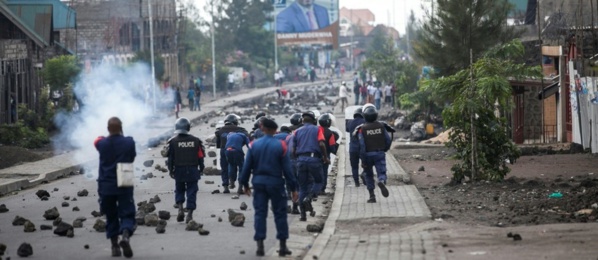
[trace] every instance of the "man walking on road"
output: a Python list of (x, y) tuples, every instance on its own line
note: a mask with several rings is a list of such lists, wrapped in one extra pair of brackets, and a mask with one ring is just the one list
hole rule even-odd
[[(250, 142), (249, 138), (245, 134), (236, 132), (228, 134), (227, 139), (226, 146), (225, 144), (226, 149), (225, 153), (228, 163), (229, 189), (234, 189), (237, 178), (237, 172), (241, 173), (243, 166), (245, 154), (243, 151), (243, 146), (248, 146)], [(242, 194), (243, 192), (240, 185), (237, 194)]]
[(198, 183), (201, 172), (205, 169), (204, 162), (205, 153), (202, 142), (199, 138), (189, 134), (190, 128), (190, 121), (185, 118), (179, 118), (175, 124), (175, 136), (168, 141), (168, 169), (172, 178), (175, 179), (175, 202), (178, 206), (177, 222), (182, 222), (185, 218), (183, 205), (186, 194), (187, 203), (186, 207), (188, 211), (186, 219), (186, 223), (190, 222), (193, 218), (193, 212), (196, 208), (196, 200), (198, 189)]
[[(117, 187), (117, 164), (122, 163), (133, 163), (136, 156), (135, 143), (132, 137), (127, 137), (123, 136), (122, 123), (118, 117), (113, 117), (108, 120), (108, 131), (110, 135), (107, 137), (100, 136), (95, 140), (94, 144), (100, 155), (99, 161), (98, 192), (101, 210), (106, 216), (106, 237), (111, 240), (112, 248), (112, 256), (121, 256), (121, 248), (125, 257), (129, 258), (133, 256), (133, 252), (130, 245), (130, 237), (134, 232), (136, 223), (135, 218), (135, 204), (133, 196), (133, 187)], [(118, 241), (119, 235), (122, 235), (121, 242)]]
[(306, 212), (309, 211), (311, 216), (316, 216), (311, 203), (312, 199), (318, 195), (322, 185), (322, 163), (329, 164), (330, 162), (326, 155), (327, 153), (324, 141), (325, 140), (323, 130), (316, 126), (316, 118), (313, 112), (309, 111), (302, 114), (304, 125), (293, 133), (293, 154), (297, 161), (297, 179), (299, 186), (300, 214), (301, 214), (300, 221), (306, 221)]
[(228, 134), (238, 132), (245, 134), (246, 136), (250, 136), (244, 128), (238, 126), (239, 122), (238, 123), (239, 117), (234, 114), (230, 114), (225, 117), (224, 122), (224, 126), (215, 132), (216, 142), (216, 147), (220, 149), (220, 157), (221, 177), (222, 181), (223, 193), (230, 193), (229, 186), (229, 182), (230, 180), (228, 170), (228, 162), (226, 156), (226, 148), (227, 138)]
[(391, 140), (384, 124), (380, 123), (377, 119), (378, 114), (376, 108), (370, 104), (366, 104), (363, 109), (363, 116), (366, 122), (366, 123), (356, 129), (359, 141), (360, 157), (365, 173), (366, 184), (370, 197), (367, 203), (376, 203), (376, 198), (374, 192), (373, 168), (375, 165), (378, 180), (377, 184), (380, 189), (383, 196), (388, 198), (389, 192), (385, 185), (387, 180), (386, 171), (386, 167), (385, 152), (389, 150), (391, 145)]
[(262, 121), (261, 129), (266, 135), (253, 143), (248, 150), (243, 169), (239, 181), (244, 188), (245, 193), (250, 196), (251, 192), (249, 185), (249, 181), (250, 175), (253, 175), (252, 182), (254, 193), (253, 205), (255, 210), (255, 220), (254, 224), (255, 232), (254, 239), (257, 243), (257, 247), (256, 256), (265, 256), (264, 242), (266, 238), (266, 223), (268, 207), (268, 201), (271, 201), (277, 233), (277, 238), (280, 242), (279, 257), (293, 254), (287, 247), (286, 242), (289, 236), (287, 217), (287, 201), (285, 183), (291, 192), (293, 202), (297, 201), (298, 197), (296, 190), (297, 186), (296, 180), (292, 173), (288, 150), (286, 143), (273, 137), (278, 126), (273, 120), (267, 118)]
[(340, 100), (341, 104), (341, 112), (344, 111), (345, 106), (348, 105), (348, 100), (349, 92), (347, 88), (346, 84), (344, 81), (341, 84), (340, 88), (339, 86), (339, 95), (338, 93), (339, 98), (337, 99), (335, 103), (335, 107), (339, 102)]
[[(352, 172), (352, 176), (356, 187), (360, 187), (359, 174), (360, 147), (360, 146), (358, 137), (356, 133), (354, 134), (355, 129), (365, 123), (362, 113), (362, 108), (360, 107), (354, 111), (353, 116), (353, 120), (351, 120), (347, 128), (350, 135), (350, 142), (349, 147), (350, 163)], [(365, 180), (362, 176), (362, 182), (365, 186)]]

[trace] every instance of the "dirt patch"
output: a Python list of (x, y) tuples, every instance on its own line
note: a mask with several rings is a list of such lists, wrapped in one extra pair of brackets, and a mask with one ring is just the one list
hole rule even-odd
[(0, 146), (0, 169), (2, 169), (28, 162), (30, 162), (45, 159), (53, 156), (53, 151), (48, 147), (37, 149), (28, 149), (20, 147), (10, 146)]
[[(450, 168), (456, 162), (450, 159), (453, 151), (443, 147), (420, 149), (408, 149), (403, 147), (398, 149), (393, 149), (393, 153), (405, 171), (410, 172), (413, 183), (417, 186), (429, 207), (435, 219), (466, 224), (493, 226), (509, 226), (563, 223), (574, 223), (595, 222), (598, 215), (598, 174), (594, 165), (598, 165), (598, 156), (590, 154), (556, 154), (523, 156), (511, 167), (511, 171), (504, 182), (485, 182), (452, 186), (447, 185), (452, 175)], [(558, 198), (558, 192), (563, 196)]]

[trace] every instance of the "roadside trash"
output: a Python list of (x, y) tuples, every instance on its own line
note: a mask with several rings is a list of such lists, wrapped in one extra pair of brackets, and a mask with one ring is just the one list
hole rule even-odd
[(549, 198), (561, 198), (564, 196), (559, 192), (555, 192), (551, 194), (550, 193)]

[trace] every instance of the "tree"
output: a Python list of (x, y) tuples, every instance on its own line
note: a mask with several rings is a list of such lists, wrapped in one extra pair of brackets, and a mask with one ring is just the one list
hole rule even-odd
[(447, 146), (457, 149), (456, 157), (462, 162), (453, 165), (454, 180), (460, 182), (466, 177), (478, 180), (502, 180), (510, 170), (507, 166), (507, 161), (514, 163), (520, 154), (518, 149), (508, 137), (507, 119), (503, 111), (510, 111), (510, 102), (512, 90), (509, 82), (509, 78), (537, 77), (541, 76), (539, 69), (535, 67), (529, 67), (522, 63), (516, 63), (524, 54), (524, 47), (518, 39), (494, 48), (488, 51), (469, 68), (461, 70), (452, 75), (434, 80), (426, 81), (424, 85), (437, 95), (453, 100), (452, 104), (443, 110), (443, 117), (445, 126), (451, 129)]
[(513, 7), (507, 0), (484, 1), (466, 0), (437, 0), (437, 10), (435, 16), (431, 16), (422, 26), (421, 31), (417, 37), (419, 38), (414, 47), (415, 54), (428, 65), (432, 65), (441, 76), (453, 74), (469, 65), (470, 61), (470, 48), (473, 52), (474, 61), (476, 60), (490, 48), (507, 42), (519, 36), (522, 33), (506, 23), (508, 15)]
[(75, 56), (71, 55), (62, 55), (46, 60), (46, 61), (42, 70), (42, 75), (45, 83), (49, 84), (51, 88), (51, 91), (57, 90), (61, 90), (66, 89), (67, 85), (72, 84), (76, 77), (80, 73), (81, 69), (78, 65)]

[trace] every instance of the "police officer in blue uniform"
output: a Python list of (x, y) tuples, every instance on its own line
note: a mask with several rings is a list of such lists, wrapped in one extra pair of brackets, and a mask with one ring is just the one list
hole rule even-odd
[[(133, 256), (133, 252), (130, 245), (130, 237), (133, 233), (135, 229), (135, 204), (133, 196), (133, 187), (117, 187), (117, 163), (132, 163), (136, 156), (135, 143), (132, 137), (127, 137), (123, 136), (122, 123), (118, 117), (113, 117), (108, 120), (108, 127), (109, 137), (100, 136), (95, 140), (94, 145), (98, 151), (100, 156), (99, 161), (98, 190), (101, 211), (106, 215), (106, 237), (111, 240), (112, 248), (112, 256), (121, 256), (121, 248), (125, 257), (129, 258)], [(120, 233), (122, 236), (120, 243), (118, 240)]]
[(251, 192), (249, 185), (249, 181), (250, 175), (253, 175), (252, 181), (254, 198), (253, 199), (253, 204), (255, 211), (255, 220), (254, 224), (255, 232), (254, 239), (257, 243), (256, 256), (264, 256), (265, 252), (263, 242), (266, 237), (266, 223), (268, 207), (268, 201), (271, 201), (277, 233), (277, 239), (280, 241), (279, 256), (291, 255), (292, 252), (287, 248), (286, 241), (289, 236), (288, 230), (287, 213), (287, 201), (285, 189), (285, 183), (292, 192), (293, 201), (297, 201), (298, 197), (296, 190), (297, 186), (295, 177), (292, 173), (288, 150), (286, 143), (273, 137), (277, 129), (277, 125), (272, 119), (264, 119), (261, 128), (266, 135), (251, 144), (248, 150), (243, 169), (239, 181), (244, 188), (245, 193), (250, 196)]
[(306, 221), (306, 212), (309, 211), (311, 216), (316, 216), (311, 203), (312, 199), (318, 194), (321, 189), (322, 181), (322, 175), (323, 163), (328, 164), (330, 163), (326, 155), (327, 154), (326, 147), (324, 143), (324, 137), (323, 130), (316, 126), (316, 119), (315, 114), (311, 111), (302, 113), (302, 117), (304, 125), (294, 132), (292, 142), (293, 154), (297, 159), (297, 179), (299, 186), (300, 216), (300, 221)]
[(267, 114), (263, 112), (259, 112), (256, 116), (255, 118), (254, 125), (251, 132), (250, 133), (250, 138), (252, 141), (258, 139), (263, 136), (264, 136), (264, 134), (260, 128), (261, 121), (262, 117), (265, 117), (266, 115)]
[(391, 145), (391, 140), (384, 124), (376, 120), (378, 115), (376, 108), (370, 104), (366, 104), (363, 108), (363, 115), (366, 122), (362, 125), (357, 127), (356, 131), (359, 141), (360, 157), (365, 173), (366, 184), (370, 197), (367, 202), (370, 203), (376, 203), (376, 198), (374, 192), (374, 187), (373, 168), (375, 166), (378, 180), (377, 184), (383, 196), (388, 198), (389, 192), (385, 184), (387, 179), (386, 172), (386, 167), (385, 152), (389, 150)]
[[(290, 120), (291, 126), (289, 126), (291, 133), (287, 140), (287, 144), (289, 145), (289, 150), (292, 151), (293, 149), (293, 144), (292, 140), (294, 139), (293, 132), (302, 126), (303, 126), (301, 113), (295, 113), (291, 115)], [(297, 176), (297, 166), (296, 159), (292, 153), (291, 154), (291, 160), (293, 173), (296, 178)], [(291, 214), (295, 215), (300, 214), (299, 209), (299, 203), (295, 202), (294, 202), (292, 206), (292, 210)]]
[[(331, 153), (336, 155), (338, 148), (337, 141), (339, 137), (337, 133), (333, 132), (330, 128), (332, 121), (332, 116), (328, 113), (324, 113), (318, 118), (318, 122), (321, 128), (324, 133), (324, 143), (326, 147), (327, 154), (326, 155), (329, 161)], [(326, 189), (327, 183), (329, 164), (323, 164), (322, 181), (322, 186), (319, 194), (324, 194)]]
[(223, 193), (230, 193), (229, 186), (230, 181), (228, 171), (228, 164), (225, 153), (226, 149), (227, 135), (234, 132), (239, 132), (249, 136), (248, 132), (243, 128), (238, 126), (239, 122), (239, 117), (234, 114), (230, 114), (225, 117), (224, 122), (225, 125), (217, 130), (215, 133), (216, 141), (216, 147), (220, 149), (220, 158), (221, 176), (223, 189)]
[(289, 136), (290, 136), (292, 132), (288, 126), (281, 126), (280, 129), (279, 133), (275, 134), (274, 137), (278, 139), (286, 142), (288, 146), (288, 142)]
[[(175, 180), (175, 202), (178, 206), (179, 211), (177, 217), (177, 221), (181, 223), (184, 219), (188, 224), (193, 218), (193, 212), (196, 208), (196, 198), (198, 190), (198, 182), (200, 178), (200, 173), (205, 169), (204, 162), (205, 152), (202, 141), (198, 138), (189, 134), (190, 128), (190, 121), (183, 117), (176, 120), (175, 129), (174, 133), (177, 135), (168, 140), (168, 168), (170, 172), (170, 176)], [(185, 202), (185, 194), (186, 196), (186, 206), (188, 213), (185, 220), (183, 203)]]
[[(358, 136), (353, 134), (357, 127), (365, 123), (365, 119), (363, 117), (362, 112), (362, 108), (360, 107), (354, 111), (353, 116), (353, 120), (350, 121), (347, 128), (347, 132), (349, 132), (351, 137), (350, 138), (349, 150), (351, 170), (352, 170), (352, 175), (356, 187), (360, 187), (359, 174), (359, 167), (360, 153), (359, 148), (360, 148)], [(362, 182), (365, 186), (365, 180), (363, 177)]]
[[(235, 182), (237, 179), (237, 173), (240, 173), (243, 167), (244, 160), (245, 154), (243, 150), (243, 145), (248, 147), (249, 143), (249, 139), (245, 134), (237, 132), (233, 133), (229, 133), (227, 137), (226, 148), (225, 154), (228, 162), (228, 166), (229, 188), (234, 190), (235, 186)], [(237, 193), (242, 195), (243, 191), (240, 185)]]
[(303, 126), (303, 122), (301, 113), (293, 113), (295, 114), (291, 115), (290, 120), (291, 126), (289, 127), (292, 132), (293, 132), (302, 126)]

